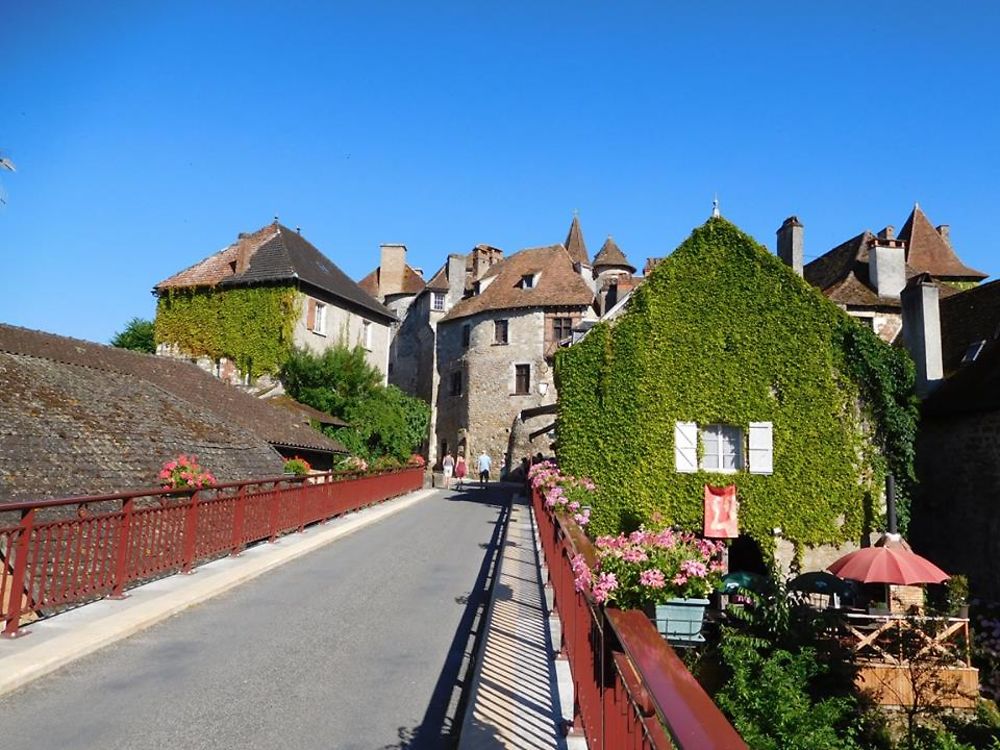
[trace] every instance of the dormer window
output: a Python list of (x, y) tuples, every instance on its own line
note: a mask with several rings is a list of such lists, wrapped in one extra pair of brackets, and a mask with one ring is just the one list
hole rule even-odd
[(536, 274), (526, 274), (521, 277), (520, 287), (523, 289), (530, 289), (534, 288), (536, 281)]
[(985, 340), (979, 340), (971, 344), (966, 351), (961, 361), (961, 364), (969, 364), (976, 361), (985, 345)]
[(435, 311), (445, 311), (445, 294), (440, 292), (432, 292), (432, 309)]

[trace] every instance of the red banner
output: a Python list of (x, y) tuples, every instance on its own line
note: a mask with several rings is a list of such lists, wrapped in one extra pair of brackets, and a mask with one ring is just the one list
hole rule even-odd
[(739, 536), (738, 519), (738, 504), (735, 484), (724, 487), (715, 487), (705, 484), (704, 501), (704, 537), (709, 538), (735, 538)]

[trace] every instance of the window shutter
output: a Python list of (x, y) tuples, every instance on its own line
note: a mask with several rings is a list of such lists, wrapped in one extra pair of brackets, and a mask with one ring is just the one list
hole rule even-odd
[(307, 329), (311, 331), (315, 330), (316, 314), (316, 301), (310, 298), (307, 305), (307, 322), (306, 320)]
[(749, 442), (748, 461), (750, 474), (773, 474), (773, 426), (771, 422), (752, 422), (749, 426)]
[(697, 447), (698, 431), (697, 424), (693, 422), (676, 422), (674, 435), (675, 439), (675, 467), (677, 472), (688, 473), (695, 473), (698, 469)]

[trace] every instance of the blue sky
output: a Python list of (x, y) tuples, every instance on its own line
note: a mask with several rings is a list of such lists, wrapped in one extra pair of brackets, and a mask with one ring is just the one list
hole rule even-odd
[(15, 161), (19, 172), (0, 174), (8, 203), (0, 212), (0, 321), (105, 342), (130, 316), (153, 316), (152, 284), (280, 215), (357, 279), (377, 264), (379, 242), (405, 242), (411, 264), (432, 271), (446, 256), (484, 242), (513, 250), (562, 240), (576, 208), (592, 253), (610, 233), (635, 263), (667, 253), (708, 216), (717, 191), (724, 215), (770, 247), (783, 217), (796, 213), (805, 224), (807, 259), (864, 230), (902, 224), (916, 200), (935, 223), (948, 223), (963, 261), (1000, 277), (1000, 248), (993, 225), (1000, 199), (1000, 56), (996, 53), (1000, 8), (996, 2), (686, 3), (495, 3), (11, 2), (4, 3), (0, 90), (0, 149)]

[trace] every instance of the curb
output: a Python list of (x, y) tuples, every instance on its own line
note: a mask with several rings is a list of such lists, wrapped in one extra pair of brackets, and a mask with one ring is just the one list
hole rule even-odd
[(28, 638), (0, 642), (0, 696), (18, 689), (78, 659), (131, 636), (272, 570), (405, 509), (430, 496), (434, 491), (424, 489), (310, 527), (304, 533), (284, 535), (275, 543), (258, 545), (246, 550), (238, 557), (221, 558), (196, 568), (193, 576), (176, 574), (130, 590), (125, 600), (103, 599), (25, 627)]

